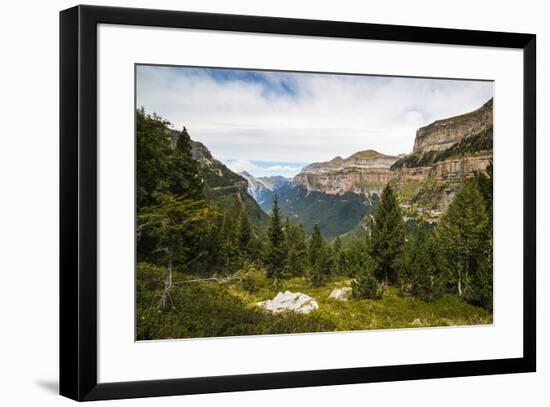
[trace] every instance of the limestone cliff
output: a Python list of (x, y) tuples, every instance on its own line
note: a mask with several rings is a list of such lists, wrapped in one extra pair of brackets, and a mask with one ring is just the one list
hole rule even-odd
[(375, 193), (380, 193), (383, 188), (392, 177), (391, 167), (400, 157), (384, 155), (373, 150), (367, 150), (356, 153), (345, 159), (337, 157), (328, 162), (314, 163), (303, 168), (299, 174), (294, 177), (293, 185), (302, 186), (308, 191), (316, 191), (332, 195), (343, 194), (347, 192), (368, 195)]
[(446, 149), (466, 138), (476, 134), (492, 125), (493, 119), (493, 100), (492, 98), (480, 108), (472, 112), (442, 120), (438, 120), (427, 126), (417, 129), (413, 152), (438, 150), (438, 151)]
[(329, 195), (342, 195), (350, 192), (367, 196), (380, 193), (386, 184), (392, 182), (401, 197), (402, 206), (407, 214), (413, 216), (421, 212), (429, 219), (437, 219), (446, 208), (465, 181), (479, 171), (485, 171), (492, 159), (493, 133), (493, 104), (492, 99), (475, 111), (451, 118), (439, 120), (417, 130), (413, 152), (409, 154), (397, 156), (388, 156), (372, 150), (361, 151), (345, 159), (337, 157), (328, 162), (314, 163), (307, 166), (293, 179), (293, 185), (302, 187), (311, 192), (319, 192)]
[(492, 159), (492, 151), (485, 151), (477, 155), (466, 155), (459, 157), (450, 158), (425, 166), (409, 168), (405, 167), (395, 170), (392, 182), (400, 194), (402, 208), (412, 213), (423, 213), (427, 218), (437, 219), (446, 209), (467, 178), (471, 177), (477, 172), (484, 172)]
[(410, 213), (424, 213), (428, 218), (437, 219), (445, 210), (466, 179), (473, 176), (477, 172), (484, 172), (492, 160), (493, 152), (493, 104), (491, 99), (480, 108), (470, 113), (448, 119), (439, 120), (428, 126), (422, 128), (417, 131), (414, 152), (402, 158), (391, 166), (395, 176), (391, 181), (400, 193), (403, 207)]

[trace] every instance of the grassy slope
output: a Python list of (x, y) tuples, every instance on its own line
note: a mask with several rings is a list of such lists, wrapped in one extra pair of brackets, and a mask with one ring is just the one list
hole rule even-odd
[[(327, 298), (332, 289), (351, 285), (348, 278), (335, 278), (322, 287), (311, 287), (305, 278), (283, 279), (277, 287), (261, 273), (256, 272), (252, 293), (249, 285), (236, 281), (224, 283), (203, 281), (183, 283), (193, 277), (176, 273), (174, 287), (170, 295), (170, 306), (162, 311), (157, 306), (165, 273), (162, 268), (139, 263), (137, 278), (137, 318), (138, 340), (156, 339), (209, 337), (360, 330), (491, 324), (493, 315), (486, 310), (466, 304), (456, 297), (448, 295), (432, 303), (426, 303), (413, 297), (401, 297), (395, 288), (387, 288), (382, 300), (362, 300), (351, 298), (347, 303)], [(263, 311), (255, 305), (260, 301), (273, 298), (278, 292), (287, 290), (304, 293), (314, 298), (319, 303), (319, 309), (306, 315), (289, 312), (274, 315)]]
[(259, 301), (272, 298), (280, 291), (302, 292), (314, 298), (319, 303), (319, 309), (309, 315), (319, 317), (332, 323), (337, 331), (376, 329), (444, 326), (488, 324), (492, 323), (492, 316), (490, 312), (477, 307), (466, 304), (457, 297), (448, 295), (432, 303), (427, 303), (412, 297), (403, 297), (398, 294), (398, 290), (391, 287), (386, 289), (384, 298), (380, 300), (361, 300), (352, 298), (347, 302), (330, 299), (328, 297), (333, 288), (350, 286), (350, 281), (344, 278), (336, 278), (325, 286), (312, 288), (304, 278), (295, 278), (290, 280), (284, 280), (278, 288), (272, 287), (267, 284), (254, 293), (248, 293), (238, 284), (234, 284), (229, 287), (231, 293), (238, 297), (251, 307)]

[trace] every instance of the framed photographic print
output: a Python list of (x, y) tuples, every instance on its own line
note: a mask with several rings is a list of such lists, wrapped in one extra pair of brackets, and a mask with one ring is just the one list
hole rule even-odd
[(77, 401), (525, 372), (536, 371), (535, 280), (535, 35), (157, 10), (78, 6), (60, 13), (61, 176), (60, 309), (60, 393)]

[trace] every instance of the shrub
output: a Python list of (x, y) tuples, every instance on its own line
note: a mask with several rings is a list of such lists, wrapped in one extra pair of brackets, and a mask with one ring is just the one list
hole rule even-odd
[(268, 280), (265, 273), (253, 266), (249, 266), (244, 272), (244, 275), (241, 282), (243, 289), (250, 293), (254, 293), (258, 291), (262, 287), (266, 287), (268, 284)]
[[(304, 315), (292, 313), (270, 314), (257, 307), (248, 305), (230, 293), (227, 287), (216, 282), (188, 282), (184, 279), (178, 279), (170, 293), (170, 307), (161, 310), (157, 305), (163, 282), (158, 280), (162, 275), (162, 269), (147, 265), (142, 265), (138, 267), (137, 304), (137, 340), (180, 338), (192, 338), (289, 333), (303, 333), (335, 330), (335, 324), (317, 315)], [(261, 271), (256, 270), (251, 276), (255, 283), (261, 285), (265, 277)]]
[(379, 283), (374, 274), (374, 265), (372, 259), (369, 258), (363, 270), (352, 283), (352, 293), (355, 298), (380, 299), (383, 297), (384, 287)]

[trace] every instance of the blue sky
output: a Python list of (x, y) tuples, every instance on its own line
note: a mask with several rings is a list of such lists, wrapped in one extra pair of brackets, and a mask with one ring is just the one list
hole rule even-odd
[(137, 69), (136, 87), (137, 105), (151, 113), (155, 112), (171, 122), (175, 128), (186, 127), (193, 139), (203, 142), (215, 156), (235, 171), (245, 170), (256, 176), (273, 175), (293, 176), (304, 166), (312, 162), (329, 160), (337, 156), (346, 157), (358, 151), (372, 149), (388, 154), (408, 153), (412, 150), (416, 129), (439, 119), (467, 112), (478, 108), (493, 95), (493, 82), (325, 74), (297, 73), (283, 72), (139, 65)]

